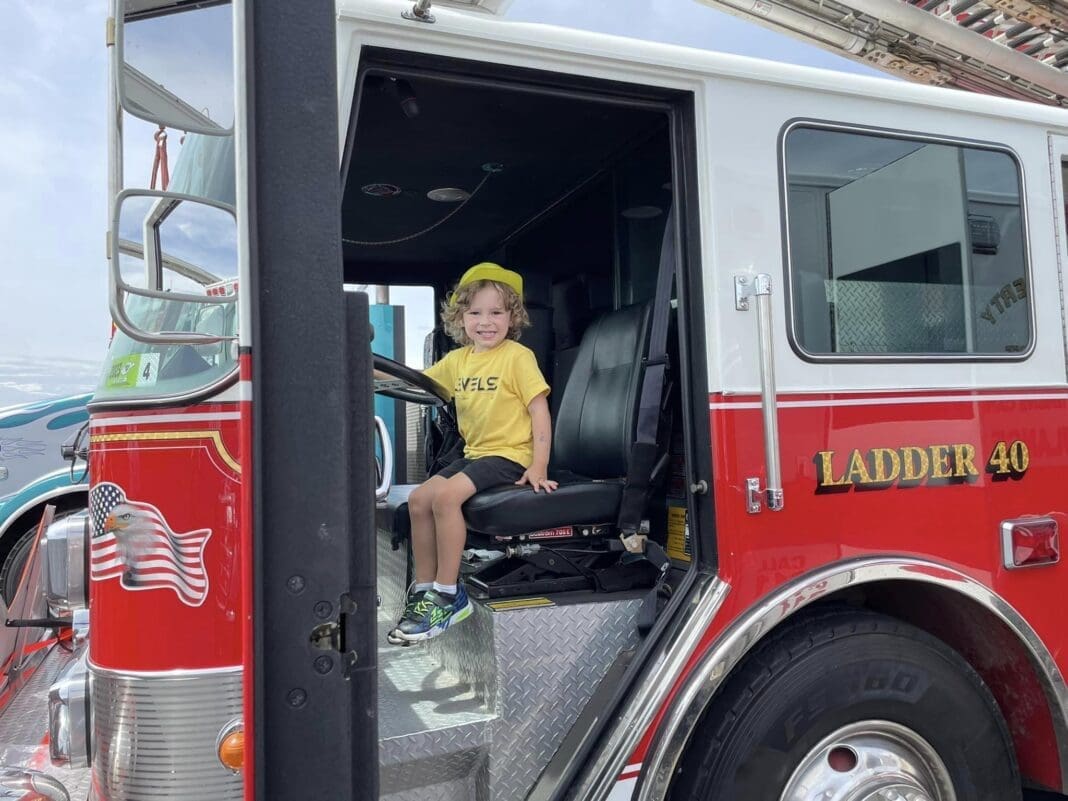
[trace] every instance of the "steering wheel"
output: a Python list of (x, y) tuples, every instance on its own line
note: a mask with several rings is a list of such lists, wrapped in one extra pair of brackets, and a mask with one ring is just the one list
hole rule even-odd
[(373, 354), (373, 368), (390, 376), (391, 380), (374, 379), (374, 393), (396, 399), (422, 405), (441, 406), (448, 402), (444, 389), (436, 382), (421, 372), (393, 360), (377, 354)]

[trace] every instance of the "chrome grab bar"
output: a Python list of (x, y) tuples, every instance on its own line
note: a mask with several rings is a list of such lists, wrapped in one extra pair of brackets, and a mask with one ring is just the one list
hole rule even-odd
[(754, 298), (756, 307), (765, 460), (766, 487), (762, 490), (759, 477), (746, 478), (747, 508), (748, 513), (759, 513), (765, 503), (770, 511), (781, 511), (784, 505), (779, 447), (777, 404), (777, 393), (774, 372), (774, 355), (772, 334), (771, 295), (771, 277), (767, 274), (744, 274), (735, 276), (736, 310), (748, 311), (750, 298)]
[(376, 489), (375, 495), (376, 501), (384, 501), (388, 495), (392, 485), (393, 463), (393, 448), (385, 422), (380, 416), (375, 416), (375, 425), (382, 447), (383, 460), (382, 469), (382, 482)]

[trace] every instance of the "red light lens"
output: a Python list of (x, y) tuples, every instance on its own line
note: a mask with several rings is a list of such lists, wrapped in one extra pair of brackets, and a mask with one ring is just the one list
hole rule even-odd
[(1059, 561), (1059, 550), (1058, 529), (1056, 521), (1050, 518), (1035, 518), (1012, 521), (1004, 525), (1009, 529), (1006, 545), (1008, 545), (1006, 556), (1011, 558), (1011, 565), (1007, 560), (1006, 567), (1025, 567), (1052, 564)]

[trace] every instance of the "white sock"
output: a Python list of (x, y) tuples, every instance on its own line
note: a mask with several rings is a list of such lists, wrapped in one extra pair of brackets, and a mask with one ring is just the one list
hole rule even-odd
[(429, 590), (434, 586), (432, 582), (422, 583), (417, 582), (412, 585), (412, 589), (411, 591), (413, 594), (419, 592), (425, 592)]
[(454, 597), (457, 593), (457, 584), (447, 585), (441, 584), (435, 581), (433, 584), (433, 589), (440, 594), (446, 594)]

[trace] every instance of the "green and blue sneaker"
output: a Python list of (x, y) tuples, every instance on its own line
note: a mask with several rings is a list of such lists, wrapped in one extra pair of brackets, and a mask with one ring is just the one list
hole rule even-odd
[(445, 632), (450, 626), (467, 618), (471, 613), (472, 607), (464, 587), (460, 585), (456, 596), (452, 597), (430, 590), (426, 592), (422, 599), (415, 604), (410, 617), (407, 613), (392, 633), (407, 643), (424, 641), (435, 637)]
[(406, 620), (418, 620), (420, 616), (415, 613), (415, 608), (423, 599), (428, 590), (418, 590), (410, 589), (408, 593), (404, 611), (396, 626), (388, 632), (386, 638), (388, 643), (395, 645), (407, 645), (411, 643), (397, 635), (401, 624)]

